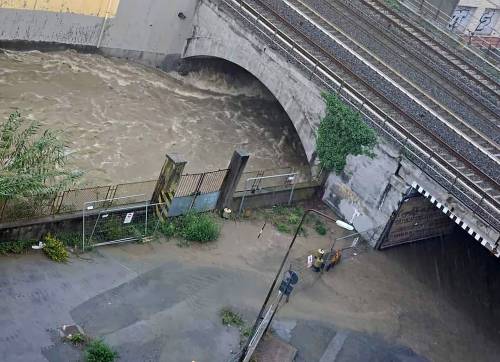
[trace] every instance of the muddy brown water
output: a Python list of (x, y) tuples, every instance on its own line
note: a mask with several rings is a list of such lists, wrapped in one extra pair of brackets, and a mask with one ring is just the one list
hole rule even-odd
[(122, 60), (107, 58), (94, 54), (83, 54), (71, 51), (45, 53), (37, 51), (22, 52), (0, 51), (0, 118), (4, 119), (17, 108), (25, 117), (40, 120), (45, 127), (61, 129), (67, 142), (67, 150), (73, 166), (85, 172), (81, 184), (92, 185), (156, 179), (167, 152), (178, 152), (188, 160), (186, 172), (198, 172), (226, 168), (234, 148), (244, 148), (252, 155), (247, 170), (253, 170), (305, 165), (305, 156), (299, 139), (288, 117), (277, 101), (259, 81), (244, 71), (237, 74), (226, 74), (210, 68), (201, 69), (184, 76), (174, 73), (166, 73)]

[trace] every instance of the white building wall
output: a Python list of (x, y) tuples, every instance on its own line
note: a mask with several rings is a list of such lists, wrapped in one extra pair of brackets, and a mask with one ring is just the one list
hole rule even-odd
[(451, 26), (456, 33), (473, 33), (476, 35), (491, 37), (496, 37), (500, 36), (500, 0), (461, 0), (458, 4), (452, 16), (452, 21)]

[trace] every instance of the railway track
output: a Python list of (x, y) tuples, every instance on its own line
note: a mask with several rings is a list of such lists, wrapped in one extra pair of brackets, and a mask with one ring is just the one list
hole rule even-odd
[[(418, 121), (411, 118), (389, 99), (383, 99), (369, 84), (358, 78), (343, 64), (329, 54), (321, 45), (317, 44), (299, 29), (293, 26), (263, 1), (259, 0), (249, 2), (241, 0), (223, 0), (224, 3), (233, 4), (235, 10), (242, 8), (251, 15), (251, 20), (246, 20), (253, 26), (261, 21), (264, 29), (258, 30), (268, 37), (267, 42), (277, 44), (278, 34), (281, 42), (277, 48), (286, 49), (286, 56), (295, 58), (295, 54), (300, 54), (305, 61), (296, 59), (300, 66), (307, 69), (310, 77), (316, 76), (319, 83), (330, 91), (335, 91), (345, 99), (345, 94), (349, 97), (348, 101), (352, 104), (356, 102), (359, 110), (368, 117), (367, 113), (373, 116), (370, 120), (379, 130), (390, 129), (383, 132), (395, 139), (403, 139), (401, 143), (409, 153), (408, 159), (416, 164), (430, 176), (445, 187), (486, 222), (499, 230), (500, 192), (497, 181), (492, 179), (459, 154), (451, 147), (420, 125)], [(331, 79), (338, 89), (331, 85), (327, 85), (325, 78)]]
[(474, 65), (469, 62), (464, 58), (455, 53), (453, 53), (448, 49), (417, 28), (416, 26), (400, 16), (393, 10), (378, 0), (361, 0), (385, 18), (398, 26), (405, 33), (431, 50), (440, 57), (452, 65), (465, 77), (475, 82), (485, 95), (487, 94), (492, 101), (493, 105), (497, 107), (500, 100), (500, 85), (498, 81), (492, 78)]
[[(445, 148), (449, 143), (453, 145), (449, 152), (457, 158), (467, 162), (469, 166), (475, 169), (489, 179), (492, 186), (498, 182), (499, 176), (498, 159), (483, 150), (467, 135), (448, 125), (433, 114), (421, 104), (417, 105), (415, 98), (399, 86), (368, 65), (364, 64), (362, 58), (354, 57), (345, 45), (331, 46), (339, 43), (336, 39), (326, 41), (316, 35), (322, 30), (291, 8), (285, 0), (260, 0), (255, 2), (255, 6), (261, 6), (260, 11), (267, 11), (274, 19), (275, 25), (280, 22), (288, 27), (288, 36), (293, 37), (290, 32), (302, 35), (301, 41), (312, 47), (312, 52), (316, 58), (334, 68), (336, 72), (381, 109), (392, 117), (396, 117), (408, 129), (421, 136), (425, 133), (436, 141), (432, 146), (438, 143)], [(414, 125), (419, 125), (420, 132), (416, 132)], [(494, 190), (495, 186), (486, 188)], [(443, 149), (438, 150), (443, 154)], [(398, 113), (392, 113), (395, 109)]]
[[(489, 120), (497, 118), (495, 113), (481, 107), (481, 103), (475, 104), (479, 109), (474, 109), (473, 116), (481, 118), (484, 132), (475, 127), (464, 119), (460, 118), (448, 109), (440, 104), (436, 99), (428, 95), (418, 86), (392, 67), (379, 57), (375, 55), (362, 45), (354, 40), (338, 27), (326, 18), (321, 15), (315, 8), (306, 1), (300, 0), (287, 0), (284, 2), (290, 4), (312, 21), (319, 26), (355, 51), (370, 63), (375, 66), (385, 74), (402, 86), (408, 91), (424, 103), (446, 121), (453, 128), (467, 135), (477, 146), (481, 148), (491, 155), (496, 161), (500, 161), (500, 121), (495, 122)], [(441, 87), (446, 80), (441, 79), (441, 83), (435, 86), (451, 97), (456, 97), (456, 102), (467, 102), (469, 100), (469, 96), (465, 94), (458, 94), (448, 87)], [(321, 1), (326, 6), (331, 7), (331, 9), (346, 14), (346, 11), (353, 12), (350, 6), (342, 5), (338, 8), (329, 1)], [(359, 19), (360, 14), (354, 11), (354, 16), (349, 18), (349, 22), (354, 21), (359, 29), (364, 28), (363, 21)], [(420, 71), (419, 72), (418, 79), (429, 76)], [(404, 50), (397, 49), (399, 55)], [(406, 58), (401, 55), (401, 59)]]

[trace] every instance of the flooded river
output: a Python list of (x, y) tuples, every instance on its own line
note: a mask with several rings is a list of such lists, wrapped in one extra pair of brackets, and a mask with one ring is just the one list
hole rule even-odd
[(72, 164), (85, 172), (83, 183), (90, 185), (138, 181), (157, 178), (166, 152), (180, 152), (188, 161), (187, 172), (207, 171), (226, 167), (234, 149), (240, 147), (250, 152), (251, 158), (248, 169), (272, 168), (303, 165), (305, 157), (297, 136), (286, 114), (270, 93), (254, 78), (246, 72), (221, 73), (213, 68), (203, 68), (185, 76), (161, 72), (122, 60), (106, 58), (95, 54), (82, 54), (72, 51), (43, 53), (38, 51), (24, 52), (6, 51), (0, 54), (0, 116), (4, 119), (16, 108), (25, 116), (41, 121), (47, 127), (61, 129), (64, 133)]

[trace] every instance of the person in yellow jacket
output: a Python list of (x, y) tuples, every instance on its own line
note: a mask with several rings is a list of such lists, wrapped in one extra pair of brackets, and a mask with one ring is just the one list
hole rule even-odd
[(312, 267), (313, 271), (318, 272), (320, 272), (324, 265), (324, 258), (325, 251), (322, 249), (318, 249), (313, 255), (313, 262)]

